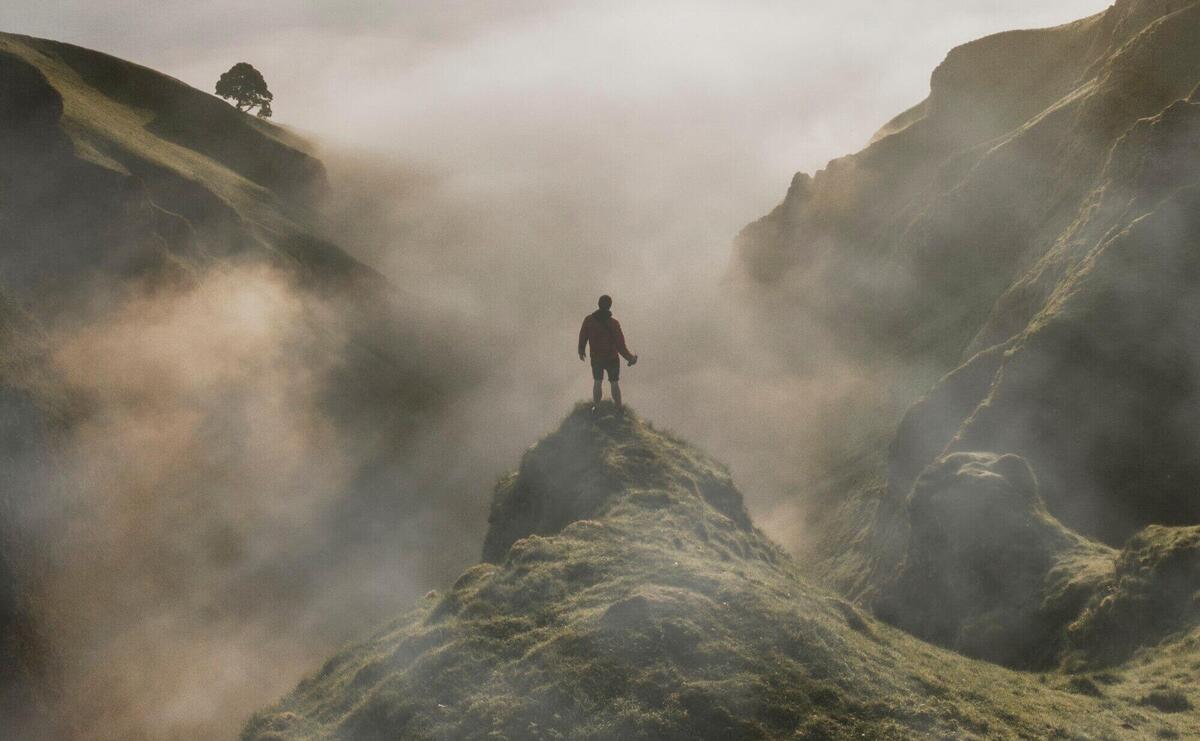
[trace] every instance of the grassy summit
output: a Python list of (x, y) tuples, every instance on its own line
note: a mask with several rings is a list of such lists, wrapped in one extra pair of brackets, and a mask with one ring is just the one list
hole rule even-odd
[(254, 717), (244, 729), (244, 739), (551, 738), (603, 739), (864, 738), (1147, 737), (1200, 732), (1198, 718), (1137, 704), (1152, 691), (1140, 675), (1073, 678), (1015, 672), (924, 644), (806, 581), (796, 563), (751, 525), (727, 472), (703, 453), (631, 414), (594, 420), (581, 405), (549, 436), (527, 451), (518, 470), (497, 484), (485, 562), (466, 571), (445, 594), (431, 594), (421, 605), (363, 642), (339, 653), (273, 708)]

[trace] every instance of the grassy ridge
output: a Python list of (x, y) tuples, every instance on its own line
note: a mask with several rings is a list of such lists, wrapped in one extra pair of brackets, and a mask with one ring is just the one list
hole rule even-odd
[[(334, 657), (275, 707), (254, 717), (242, 733), (246, 740), (443, 738), (704, 739), (749, 738), (1131, 738), (1200, 734), (1200, 719), (1138, 703), (1150, 690), (1141, 674), (1070, 677), (1010, 671), (924, 644), (807, 581), (798, 564), (747, 523), (739, 523), (729, 498), (711, 501), (696, 483), (722, 474), (720, 467), (700, 452), (632, 415), (592, 420), (581, 406), (555, 432), (528, 452), (517, 473), (500, 481), (493, 525), (515, 533), (505, 501), (526, 490), (526, 512), (555, 501), (581, 503), (581, 519), (551, 527), (527, 518), (524, 525), (542, 532), (517, 538), (498, 560), (468, 569), (445, 594), (431, 594), (414, 611)], [(572, 472), (547, 486), (547, 468)], [(603, 497), (579, 496), (603, 489)]]
[[(64, 133), (71, 150), (9, 177), (24, 181), (26, 190), (39, 188), (38, 180), (87, 165), (109, 176), (107, 190), (142, 190), (153, 206), (188, 222), (183, 228), (157, 229), (157, 238), (179, 253), (188, 252), (177, 243), (197, 241), (200, 254), (212, 258), (245, 251), (257, 256), (267, 256), (311, 279), (327, 282), (347, 279), (379, 284), (379, 275), (318, 235), (313, 206), (327, 190), (324, 168), (300, 138), (282, 128), (240, 112), (224, 102), (165, 75), (112, 56), (68, 44), (0, 32), (0, 69), (22, 63), (32, 65), (61, 99), (61, 118), (45, 123)], [(51, 185), (60, 200), (81, 209), (98, 201), (97, 188), (90, 184), (67, 180)], [(72, 238), (91, 239), (103, 231), (90, 223)], [(32, 223), (50, 216), (35, 212), (17, 215)]]

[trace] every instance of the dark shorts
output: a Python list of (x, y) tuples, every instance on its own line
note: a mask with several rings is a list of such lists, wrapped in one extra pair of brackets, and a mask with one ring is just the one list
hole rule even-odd
[(606, 360), (600, 360), (593, 358), (591, 362), (594, 381), (602, 381), (604, 376), (605, 371), (607, 371), (610, 382), (618, 382), (620, 373), (620, 359)]

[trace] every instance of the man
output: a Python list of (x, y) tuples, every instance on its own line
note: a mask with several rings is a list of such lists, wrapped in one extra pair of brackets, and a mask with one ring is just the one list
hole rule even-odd
[(624, 357), (630, 367), (637, 363), (638, 357), (628, 350), (619, 322), (611, 314), (612, 299), (607, 295), (602, 295), (598, 301), (599, 309), (585, 317), (579, 334), (578, 351), (581, 362), (586, 359), (585, 348), (590, 344), (591, 362), (594, 382), (593, 391), (593, 415), (597, 412), (602, 396), (602, 383), (605, 372), (608, 373), (613, 401), (618, 413), (624, 412), (619, 384), (620, 358)]

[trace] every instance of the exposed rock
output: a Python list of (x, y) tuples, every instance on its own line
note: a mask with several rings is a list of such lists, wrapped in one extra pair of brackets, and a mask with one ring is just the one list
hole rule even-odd
[(1006, 357), (987, 396), (963, 423), (950, 450), (1008, 450), (1027, 458), (1037, 472), (1050, 511), (1070, 527), (1115, 546), (1147, 523), (1188, 524), (1200, 522), (1200, 501), (1193, 495), (1200, 483), (1200, 462), (1193, 452), (1200, 449), (1200, 260), (1189, 235), (1200, 234), (1200, 189), (1184, 189), (1102, 245), (1060, 287)]
[[(1030, 546), (1018, 564), (1024, 576), (999, 587), (1032, 597), (1095, 583), (1105, 570), (1099, 557), (1147, 525), (1192, 526), (1200, 522), (1200, 309), (1200, 120), (1200, 3), (1183, 0), (1123, 0), (1101, 14), (1053, 29), (999, 34), (955, 48), (933, 74), (929, 98), (887, 124), (862, 152), (835, 160), (811, 178), (795, 179), (783, 203), (738, 238), (739, 266), (751, 297), (775, 316), (822, 325), (865, 365), (891, 380), (897, 407), (908, 408), (889, 446), (886, 469), (864, 453), (849, 494), (815, 504), (817, 572), (855, 597), (871, 598), (896, 585), (884, 585), (905, 557), (937, 559), (921, 550), (930, 525), (907, 498), (931, 497), (921, 471), (941, 471), (959, 452), (992, 451), (1018, 456), (1037, 474), (1039, 508), (1061, 531), (1099, 544), (1068, 552)], [(979, 615), (1026, 641), (1029, 657), (1008, 651), (1006, 662), (1047, 664), (1060, 649), (1076, 598), (993, 614), (985, 593), (977, 589), (978, 604), (952, 606), (941, 616), (919, 610), (902, 624), (945, 643), (995, 657)], [(863, 437), (884, 436), (891, 419), (882, 413)], [(965, 474), (949, 490), (981, 488), (976, 476)], [(975, 534), (978, 524), (966, 516), (955, 526)]]
[(882, 617), (923, 637), (977, 657), (1015, 666), (1045, 666), (1053, 662), (1065, 623), (1094, 589), (1094, 580), (1079, 582), (1055, 570), (1068, 563), (1065, 573), (1075, 575), (1077, 560), (1095, 559), (1103, 570), (1108, 553), (1062, 527), (1049, 515), (1039, 495), (1036, 480), (1027, 463), (1017, 456), (980, 453), (954, 453), (938, 460), (919, 476), (908, 502), (911, 531), (907, 552), (894, 581), (885, 587), (875, 606)]
[(902, 419), (889, 447), (888, 456), (888, 494), (892, 497), (905, 498), (922, 470), (943, 453), (961, 424), (986, 396), (1003, 361), (1004, 353), (1011, 348), (1008, 344), (995, 346), (979, 353), (964, 364), (941, 379), (929, 393), (911, 406)]

